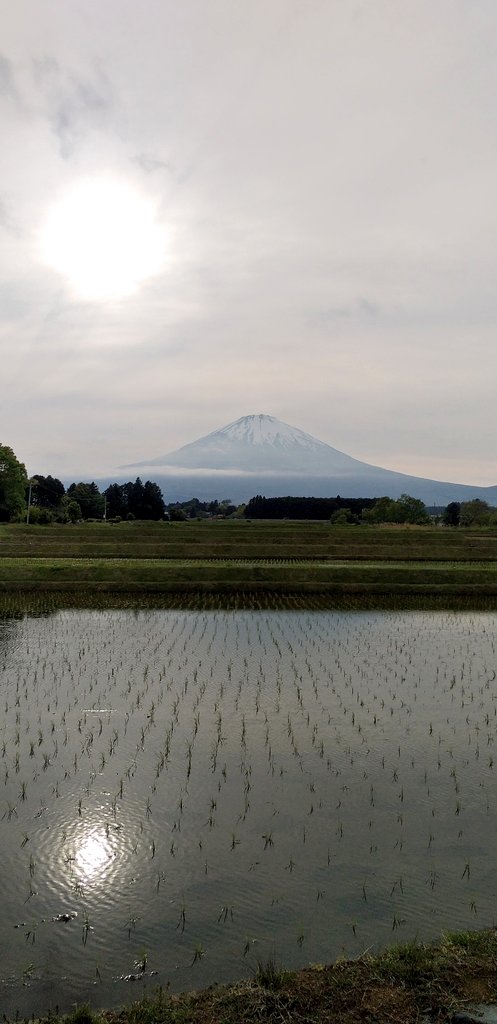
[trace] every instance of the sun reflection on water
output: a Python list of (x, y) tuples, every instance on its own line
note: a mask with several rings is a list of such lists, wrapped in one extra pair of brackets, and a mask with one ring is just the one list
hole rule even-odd
[(84, 881), (94, 881), (104, 876), (114, 856), (106, 831), (101, 829), (93, 831), (85, 836), (79, 846), (75, 851), (74, 858), (75, 867)]

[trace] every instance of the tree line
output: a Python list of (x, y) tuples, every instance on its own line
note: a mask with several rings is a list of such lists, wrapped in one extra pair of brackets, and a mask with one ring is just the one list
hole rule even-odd
[(259, 494), (249, 500), (245, 508), (244, 514), (246, 518), (276, 520), (280, 519), (309, 520), (331, 520), (337, 521), (341, 519), (348, 522), (358, 522), (361, 518), (365, 509), (371, 509), (374, 504), (375, 499), (344, 499), (339, 496), (334, 498), (298, 497), (292, 496), (267, 498)]
[(272, 519), (329, 520), (335, 525), (358, 524), (392, 524), (428, 525), (439, 522), (444, 526), (455, 527), (475, 527), (480, 526), (497, 527), (497, 509), (480, 499), (475, 499), (464, 502), (450, 502), (439, 515), (431, 516), (426, 506), (421, 500), (406, 494), (401, 495), (399, 499), (393, 499), (387, 496), (372, 499), (366, 498), (351, 499), (338, 496), (334, 498), (295, 497), (291, 496), (267, 498), (259, 494), (250, 499), (244, 510), (245, 517), (256, 519)]
[(462, 502), (453, 501), (448, 504), (444, 511), (442, 519), (444, 525), (454, 527), (497, 527), (497, 508), (490, 506), (486, 501), (477, 498), (470, 501)]
[(142, 482), (140, 478), (123, 484), (113, 483), (102, 492), (94, 481), (73, 483), (66, 490), (60, 480), (49, 476), (34, 475), (31, 479), (32, 494), (30, 512), (31, 521), (45, 523), (54, 521), (63, 522), (74, 522), (82, 520), (119, 520), (123, 519), (156, 520), (164, 518), (165, 504), (160, 487), (155, 483), (150, 481)]
[[(27, 521), (41, 524), (55, 522), (67, 523), (85, 520), (145, 520), (244, 517), (248, 519), (265, 519), (324, 520), (336, 525), (373, 524), (403, 524), (428, 525), (434, 521), (423, 501), (406, 494), (395, 500), (385, 496), (378, 498), (323, 498), (291, 496), (272, 498), (256, 495), (245, 505), (236, 506), (228, 499), (203, 502), (196, 498), (166, 505), (160, 486), (149, 480), (144, 483), (140, 478), (124, 483), (111, 483), (102, 493), (95, 482), (72, 482), (68, 488), (56, 477), (37, 474), (28, 479), (26, 469), (9, 446), (0, 445), (0, 521)], [(479, 498), (464, 502), (450, 502), (436, 521), (451, 528), (488, 527), (497, 528), (497, 509)]]
[(26, 520), (35, 524), (76, 522), (81, 520), (124, 519), (157, 520), (164, 518), (166, 507), (160, 486), (152, 481), (142, 482), (140, 478), (123, 484), (112, 484), (102, 493), (95, 482), (74, 482), (66, 489), (61, 480), (50, 475), (35, 474), (28, 479), (25, 466), (16, 457), (11, 448), (0, 445), (0, 521), (17, 521)]

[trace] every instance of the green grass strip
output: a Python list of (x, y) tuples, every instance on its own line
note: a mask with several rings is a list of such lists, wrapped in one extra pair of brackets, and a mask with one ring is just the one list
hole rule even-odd
[(67, 1017), (62, 1018), (53, 1013), (39, 1020), (39, 1024), (54, 1024), (63, 1020), (68, 1024), (250, 1024), (291, 1022), (311, 1024), (418, 1024), (422, 1020), (450, 1021), (457, 1010), (467, 1012), (471, 1005), (497, 1002), (497, 934), (495, 929), (481, 931), (446, 934), (436, 946), (414, 942), (391, 947), (376, 957), (366, 953), (354, 960), (339, 960), (331, 965), (314, 965), (300, 971), (286, 971), (273, 960), (257, 965), (251, 979), (239, 983), (176, 996), (167, 994), (161, 989), (119, 1011), (92, 1011), (89, 1006), (80, 1007)]

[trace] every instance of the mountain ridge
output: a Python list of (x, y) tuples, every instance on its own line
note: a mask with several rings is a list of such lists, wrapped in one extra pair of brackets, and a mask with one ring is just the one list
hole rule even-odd
[(162, 456), (119, 467), (123, 469), (159, 466), (203, 470), (227, 470), (251, 472), (269, 471), (274, 473), (287, 472), (308, 474), (312, 472), (325, 475), (335, 471), (358, 471), (358, 467), (376, 468), (353, 458), (299, 428), (290, 425), (268, 414), (251, 414), (240, 418), (198, 439)]
[(478, 498), (497, 505), (497, 486), (482, 487), (414, 476), (362, 462), (303, 431), (267, 414), (252, 414), (240, 418), (192, 442), (164, 455), (119, 467), (120, 470), (154, 470), (154, 477), (171, 500), (188, 500), (192, 495), (206, 501), (220, 496), (220, 487), (236, 502), (246, 501), (257, 493), (270, 497), (291, 495), (325, 497), (341, 494), (350, 497), (379, 497), (385, 495), (397, 499), (403, 492), (419, 498), (429, 505), (444, 505), (451, 501)]

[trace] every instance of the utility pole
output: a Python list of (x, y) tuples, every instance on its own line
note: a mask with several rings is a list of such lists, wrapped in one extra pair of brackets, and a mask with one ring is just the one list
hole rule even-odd
[(37, 482), (36, 480), (30, 478), (28, 482), (29, 486), (27, 507), (26, 522), (27, 526), (29, 524), (30, 512), (31, 502), (32, 490), (33, 486), (36, 486)]

